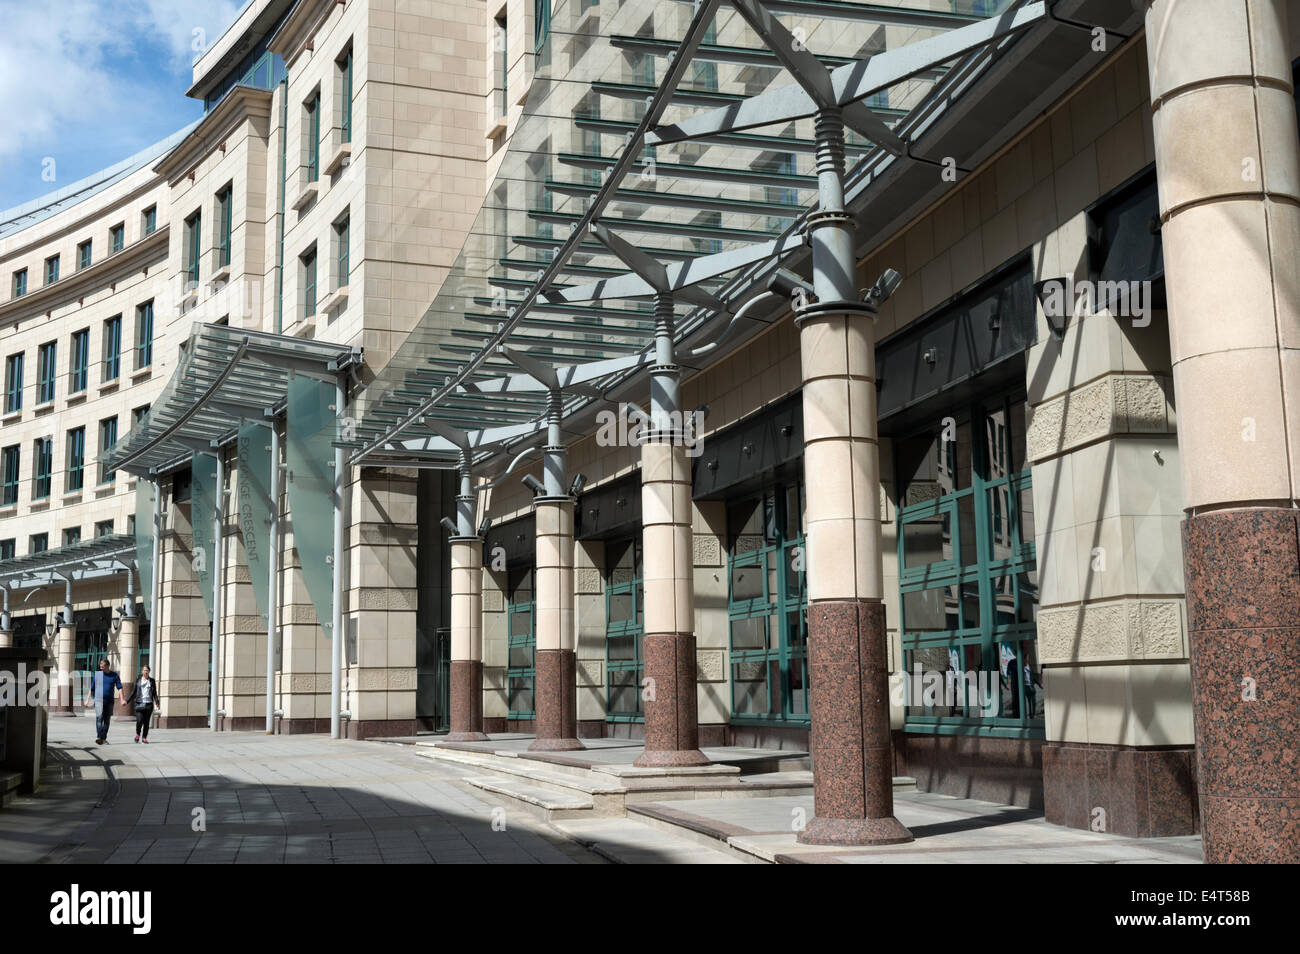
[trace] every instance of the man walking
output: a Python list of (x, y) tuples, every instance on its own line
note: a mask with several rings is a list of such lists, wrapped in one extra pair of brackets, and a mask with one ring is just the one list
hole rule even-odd
[(114, 708), (115, 693), (121, 693), (122, 685), (119, 675), (111, 669), (108, 657), (103, 657), (100, 662), (99, 671), (92, 676), (89, 699), (93, 699), (96, 713), (96, 745), (105, 743)]

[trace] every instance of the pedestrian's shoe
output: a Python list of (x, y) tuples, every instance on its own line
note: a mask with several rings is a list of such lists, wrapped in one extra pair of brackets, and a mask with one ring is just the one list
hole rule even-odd
[(104, 739), (97, 738), (95, 741), (97, 745), (101, 745), (104, 743)]
[(134, 742), (138, 743), (141, 741), (140, 736), (139, 734), (136, 734), (134, 738)]
[(146, 738), (145, 738), (141, 740), (143, 743), (147, 744), (149, 740)]

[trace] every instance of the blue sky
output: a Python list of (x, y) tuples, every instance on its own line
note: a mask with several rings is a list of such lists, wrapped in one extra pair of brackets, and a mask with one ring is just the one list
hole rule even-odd
[[(217, 40), (247, 0), (0, 0), (0, 118), (0, 211), (66, 186), (157, 142), (201, 115), (202, 104), (183, 95), (192, 82), (191, 64), (205, 46)], [(53, 182), (42, 177), (52, 170)]]

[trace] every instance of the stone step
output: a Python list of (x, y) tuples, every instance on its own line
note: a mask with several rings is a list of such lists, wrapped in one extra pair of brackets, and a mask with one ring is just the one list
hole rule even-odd
[(466, 766), (481, 772), (508, 778), (519, 778), (541, 787), (553, 789), (559, 792), (575, 792), (590, 796), (603, 795), (621, 795), (626, 788), (616, 780), (589, 772), (571, 773), (553, 771), (548, 765), (530, 760), (477, 755), (455, 750), (424, 749), (417, 752), (421, 756), (441, 762)]
[(21, 772), (7, 771), (0, 770), (0, 808), (6, 807), (18, 798), (23, 776)]
[(632, 818), (583, 818), (550, 823), (551, 827), (612, 862), (622, 864), (732, 864), (757, 863), (760, 859), (731, 851), (709, 840), (697, 841), (670, 830), (662, 830)]
[(511, 806), (520, 808), (532, 815), (547, 821), (593, 816), (596, 812), (595, 797), (574, 792), (564, 793), (534, 785), (525, 784), (525, 780), (492, 776), (467, 777), (464, 782), (476, 788), (508, 799)]

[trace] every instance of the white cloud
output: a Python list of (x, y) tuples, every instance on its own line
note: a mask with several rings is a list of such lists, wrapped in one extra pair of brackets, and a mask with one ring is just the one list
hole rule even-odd
[(29, 161), (38, 153), (58, 157), (60, 149), (91, 137), (103, 145), (105, 167), (128, 154), (116, 152), (126, 144), (143, 147), (139, 132), (155, 135), (159, 114), (173, 114), (189, 83), (196, 29), (203, 31), (207, 43), (212, 43), (234, 19), (243, 4), (234, 0), (60, 0), (42, 5), (26, 0), (0, 0), (0, 117), (0, 162)]

